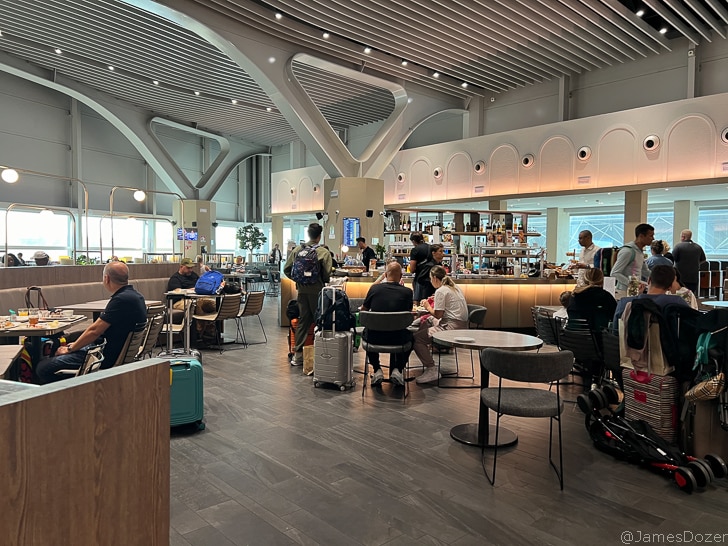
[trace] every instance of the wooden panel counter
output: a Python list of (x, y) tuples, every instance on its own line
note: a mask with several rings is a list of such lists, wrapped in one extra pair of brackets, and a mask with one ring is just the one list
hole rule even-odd
[[(559, 296), (563, 291), (572, 289), (575, 283), (574, 279), (510, 278), (486, 278), (475, 279), (453, 279), (464, 294), (469, 304), (481, 305), (488, 308), (485, 324), (486, 328), (501, 328), (505, 329), (534, 327), (531, 313), (531, 307), (538, 305), (559, 305)], [(296, 295), (295, 283), (282, 275), (281, 284), (281, 296), (279, 310), (279, 324), (286, 327), (289, 323), (285, 315), (285, 309), (290, 299), (295, 299)], [(371, 284), (377, 277), (350, 277), (345, 288), (347, 295), (351, 298), (364, 298)], [(411, 286), (412, 278), (405, 278), (405, 285)]]

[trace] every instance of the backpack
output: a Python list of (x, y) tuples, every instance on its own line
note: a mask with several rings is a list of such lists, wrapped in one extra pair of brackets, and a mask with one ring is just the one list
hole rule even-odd
[[(318, 300), (318, 304), (316, 314), (316, 324), (319, 329), (324, 330), (331, 330), (347, 332), (356, 325), (356, 317), (351, 313), (349, 300), (347, 294), (342, 290), (338, 289), (324, 288)], [(332, 317), (335, 313), (335, 325), (332, 324)], [(331, 302), (333, 293), (335, 301)]]
[(218, 294), (221, 289), (221, 285), (225, 277), (218, 271), (213, 270), (204, 273), (197, 281), (195, 287), (195, 293), (202, 295), (211, 295)]
[(288, 302), (286, 310), (286, 315), (289, 320), (295, 319), (299, 318), (300, 314), (300, 310), (296, 299), (293, 299)]
[(292, 268), (291, 277), (296, 283), (303, 285), (312, 285), (320, 282), (321, 276), (321, 266), (317, 252), (318, 245), (311, 246), (307, 245), (302, 245), (295, 257)]
[(235, 281), (226, 282), (221, 291), (226, 294), (241, 294), (242, 290), (240, 283)]

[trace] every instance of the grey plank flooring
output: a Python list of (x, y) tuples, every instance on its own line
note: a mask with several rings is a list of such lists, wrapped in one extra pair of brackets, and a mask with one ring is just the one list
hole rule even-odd
[[(502, 423), (519, 434), (518, 446), (500, 451), (496, 487), (490, 486), (481, 469), (480, 450), (454, 442), (448, 434), (454, 425), (476, 421), (479, 390), (422, 387), (410, 382), (410, 395), (403, 402), (402, 391), (387, 385), (361, 393), (361, 374), (355, 389), (345, 392), (332, 388), (314, 388), (311, 380), (287, 362), (286, 329), (276, 326), (276, 299), (268, 299), (262, 316), (269, 342), (247, 347), (226, 346), (226, 351), (204, 350), (206, 430), (197, 432), (174, 429), (171, 442), (171, 545), (376, 545), (573, 544), (580, 543), (621, 544), (620, 533), (728, 532), (728, 480), (721, 480), (690, 496), (682, 492), (667, 478), (611, 458), (592, 447), (579, 409), (568, 403), (563, 419), (564, 435), (565, 490), (560, 492), (557, 480), (547, 461), (548, 420), (503, 417)], [(246, 319), (248, 341), (264, 341), (256, 318)], [(364, 354), (357, 352), (355, 368), (362, 370)], [(443, 366), (454, 367), (453, 356), (443, 356)], [(469, 368), (467, 353), (462, 353), (460, 362)], [(236, 330), (231, 320), (226, 327), (229, 336)], [(571, 390), (565, 394), (573, 399), (578, 392)]]

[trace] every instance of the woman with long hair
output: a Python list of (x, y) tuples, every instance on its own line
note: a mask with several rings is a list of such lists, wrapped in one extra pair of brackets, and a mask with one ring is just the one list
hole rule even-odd
[(650, 270), (657, 265), (665, 265), (674, 266), (673, 261), (665, 255), (669, 248), (664, 240), (655, 240), (650, 244), (651, 255), (645, 262)]
[(421, 304), (432, 316), (431, 320), (420, 326), (420, 330), (414, 335), (414, 351), (425, 367), (425, 371), (415, 381), (420, 384), (439, 380), (440, 375), (437, 369), (429, 346), (433, 333), (443, 330), (468, 328), (468, 312), (466, 300), (462, 292), (448, 275), (442, 266), (436, 265), (430, 269), (430, 281), (435, 289), (433, 306), (426, 300), (422, 300)]
[(578, 285), (573, 289), (571, 298), (567, 307), (569, 322), (573, 319), (586, 319), (591, 330), (600, 331), (606, 328), (613, 316), (617, 305), (615, 298), (608, 292), (603, 289), (604, 275), (601, 269), (594, 268), (586, 271), (584, 276), (582, 285)]

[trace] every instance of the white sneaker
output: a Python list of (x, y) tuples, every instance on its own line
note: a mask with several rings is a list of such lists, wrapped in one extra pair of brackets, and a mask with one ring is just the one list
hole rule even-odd
[(405, 380), (403, 376), (402, 372), (397, 369), (392, 369), (390, 376), (390, 380), (393, 385), (400, 386), (405, 386)]
[(291, 366), (302, 366), (303, 364), (303, 354), (302, 352), (298, 353), (299, 352), (295, 353), (293, 358), (290, 362)]
[(383, 381), (384, 378), (383, 373), (381, 368), (372, 374), (371, 379), (371, 385), (372, 387), (380, 385)]
[(427, 368), (421, 375), (416, 378), (416, 383), (418, 384), (429, 383), (437, 381), (441, 378), (441, 374), (440, 374), (435, 366), (432, 366)]

